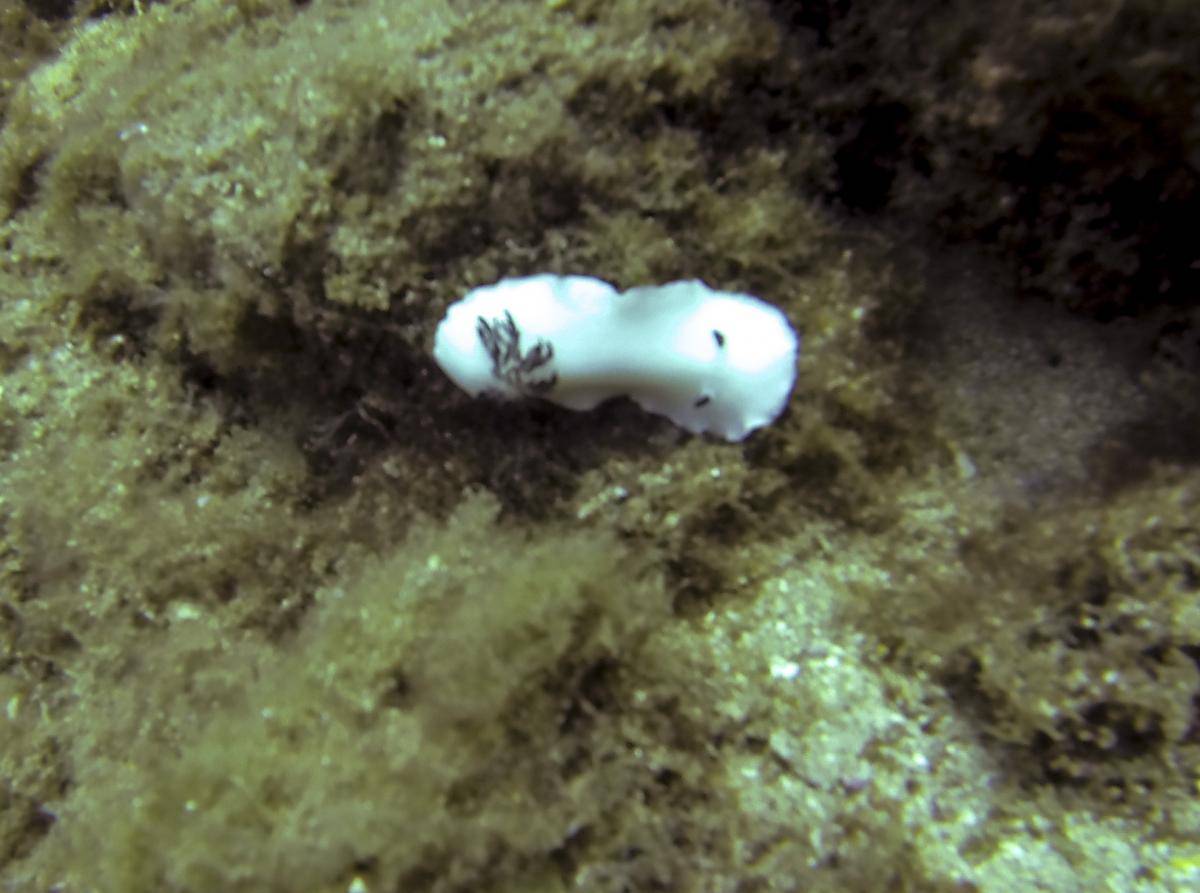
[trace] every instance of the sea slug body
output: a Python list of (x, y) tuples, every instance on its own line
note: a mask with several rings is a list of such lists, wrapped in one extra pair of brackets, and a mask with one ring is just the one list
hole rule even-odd
[(490, 394), (504, 398), (537, 397), (574, 410), (587, 410), (610, 398), (627, 395), (647, 411), (663, 415), (693, 433), (709, 432), (730, 441), (742, 441), (751, 431), (775, 421), (786, 405), (794, 383), (800, 340), (780, 309), (749, 295), (716, 291), (697, 280), (633, 288), (621, 293), (604, 281), (587, 276), (542, 274), (508, 279), (472, 290), (448, 309), (435, 334), (434, 358), (452, 380), (471, 395)]

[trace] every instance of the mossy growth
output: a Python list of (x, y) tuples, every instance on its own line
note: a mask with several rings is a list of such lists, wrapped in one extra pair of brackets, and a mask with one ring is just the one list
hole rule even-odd
[[(153, 634), (132, 628), (86, 648), (89, 682), (75, 693), (92, 704), (62, 728), (78, 740), (73, 777), (80, 791), (58, 814), (59, 827), (21, 874), (36, 884), (81, 883), (112, 890), (335, 889), (358, 874), (385, 888), (448, 889), (556, 874), (552, 852), (566, 845), (580, 825), (607, 827), (646, 781), (581, 770), (617, 756), (615, 730), (589, 736), (607, 699), (629, 697), (642, 642), (670, 615), (664, 587), (654, 567), (626, 554), (613, 538), (589, 533), (536, 535), (496, 527), (496, 502), (481, 495), (469, 498), (444, 527), (433, 523), (416, 526), (404, 546), (317, 592), (303, 629), (270, 650), (229, 632), (203, 604), (176, 603)], [(383, 821), (371, 804), (388, 803), (395, 820)], [(22, 708), (10, 720), (47, 724)], [(414, 880), (437, 870), (426, 885)]]
[(1200, 97), (1192, 36), (1200, 25), (1200, 13), (1189, 3), (1106, 0), (1048, 8), (1037, 2), (1013, 3), (1002, 12), (974, 4), (842, 3), (798, 8), (787, 2), (771, 3), (794, 51), (807, 61), (811, 109), (833, 140), (831, 194), (848, 207), (871, 213), (894, 211), (909, 224), (922, 220), (950, 237), (999, 247), (1021, 287), (1092, 317), (1151, 316), (1163, 305), (1189, 307), (1198, 281), (1187, 231), (1200, 206), (1200, 178), (1194, 160), (1199, 138), (1190, 111)]
[[(696, 275), (772, 298), (800, 320), (817, 377), (827, 361), (843, 395), (881, 407), (891, 402), (889, 377), (878, 369), (865, 327), (878, 304), (845, 277), (854, 263), (829, 253), (826, 224), (799, 189), (824, 177), (829, 161), (821, 140), (784, 123), (798, 68), (780, 49), (770, 22), (711, 0), (655, 6), (498, 4), (467, 13), (437, 2), (421, 8), (369, 3), (349, 16), (330, 8), (202, 3), (182, 8), (151, 6), (142, 15), (90, 24), (55, 62), (21, 85), (0, 144), (0, 175), (12, 220), (10, 265), (21, 276), (45, 276), (47, 301), (90, 338), (123, 340), (139, 353), (170, 358), (194, 390), (249, 418), (276, 417), (281, 406), (312, 467), (339, 490), (398, 441), (418, 459), (391, 466), (418, 468), (452, 441), (458, 446), (443, 489), (426, 480), (407, 482), (447, 509), (448, 495), (466, 483), (489, 485), (515, 510), (537, 514), (545, 502), (531, 496), (531, 468), (562, 492), (578, 471), (646, 439), (611, 415), (587, 423), (548, 414), (555, 436), (529, 438), (523, 419), (477, 407), (447, 388), (424, 351), (439, 313), (466, 288), (508, 273), (553, 269), (605, 275), (620, 286)], [(733, 98), (745, 90), (769, 90), (769, 101), (749, 105)], [(630, 35), (647, 35), (638, 53), (625, 51)], [(852, 411), (851, 426), (874, 424)]]
[[(896, 657), (944, 681), (962, 709), (978, 721), (1012, 770), (1029, 785), (1058, 785), (1119, 815), (1158, 815), (1173, 802), (1187, 802), (1198, 769), (1196, 703), (1200, 696), (1200, 624), (1195, 481), (1162, 472), (1101, 507), (1066, 506), (1054, 511), (1008, 513), (993, 525), (970, 531), (948, 555), (931, 550), (928, 541), (904, 548), (910, 583), (897, 592), (876, 593), (864, 602), (861, 622), (874, 629)], [(871, 618), (887, 616), (886, 629)]]

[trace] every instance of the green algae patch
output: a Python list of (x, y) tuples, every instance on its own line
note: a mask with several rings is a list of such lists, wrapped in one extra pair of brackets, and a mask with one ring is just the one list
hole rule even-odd
[[(1024, 784), (1062, 786), (1072, 803), (1082, 797), (1115, 816), (1156, 814), (1189, 801), (1196, 769), (1194, 704), (1200, 692), (1194, 645), (1197, 639), (1195, 481), (1164, 473), (1101, 506), (1070, 505), (1033, 514), (1005, 513), (994, 526), (980, 527), (953, 543), (921, 540), (897, 548), (895, 572), (907, 581), (899, 591), (872, 591), (854, 608), (866, 612), (856, 622), (874, 631), (893, 658), (941, 681), (966, 715), (972, 717)], [(912, 504), (905, 527), (913, 533), (928, 523), (915, 518), (934, 507)]]
[[(641, 643), (668, 615), (664, 590), (653, 569), (631, 560), (609, 536), (540, 534), (496, 529), (494, 500), (471, 497), (444, 527), (432, 524), (416, 529), (405, 546), (318, 592), (303, 629), (276, 648), (265, 649), (222, 628), (202, 606), (176, 604), (155, 634), (121, 636), (134, 649), (122, 661), (107, 647), (88, 650), (92, 682), (78, 693), (93, 701), (93, 713), (77, 716), (87, 755), (74, 774), (79, 793), (59, 816), (62, 832), (47, 841), (45, 866), (72, 866), (60, 880), (112, 889), (331, 889), (357, 866), (390, 888), (444, 861), (446, 880), (513, 875), (525, 854), (547, 853), (570, 836), (572, 823), (596, 821), (629, 791), (585, 795), (549, 770), (573, 758), (564, 726), (590, 722), (581, 715), (601, 673), (615, 677), (637, 661)], [(395, 820), (382, 820), (375, 805), (386, 803)]]
[[(122, 286), (127, 301), (156, 313), (156, 333), (165, 348), (183, 342), (222, 371), (256, 363), (237, 336), (249, 319), (260, 316), (297, 322), (305, 331), (338, 325), (337, 307), (385, 311), (396, 294), (428, 299), (429, 280), (454, 289), (496, 270), (487, 246), (529, 245), (547, 262), (571, 264), (573, 257), (547, 255), (547, 231), (575, 229), (589, 207), (614, 207), (631, 188), (613, 175), (637, 163), (640, 141), (627, 132), (609, 146), (589, 125), (601, 109), (572, 105), (610, 81), (629, 89), (650, 79), (662, 82), (665, 100), (716, 105), (734, 64), (769, 64), (769, 32), (716, 3), (699, 3), (686, 14), (710, 21), (704, 32), (677, 19), (623, 7), (606, 16), (603, 39), (580, 29), (573, 14), (526, 5), (486, 7), (466, 15), (448, 4), (368, 4), (345, 16), (322, 4), (297, 12), (203, 3), (186, 8), (155, 6), (131, 20), (110, 19), (88, 25), (55, 63), (38, 70), (17, 93), (0, 149), (0, 175), (9, 213), (27, 206), (45, 214), (44, 236), (72, 258), (72, 283), (84, 301), (104, 271), (127, 270), (132, 252), (146, 260)], [(652, 44), (640, 55), (616, 50), (625, 34), (649, 29)]]
[[(1195, 757), (1186, 745), (1195, 735), (1194, 705), (1200, 692), (1194, 644), (1200, 636), (1197, 611), (1197, 537), (1194, 483), (1167, 475), (1119, 497), (1099, 514), (1099, 521), (1080, 531), (1078, 518), (1047, 519), (1034, 532), (1028, 552), (1042, 563), (1041, 608), (1009, 633), (1016, 641), (997, 640), (995, 656), (984, 656), (976, 683), (994, 705), (994, 728), (1007, 739), (1030, 745), (1039, 756), (1039, 770), (1049, 777), (1091, 787), (1106, 798), (1137, 810), (1137, 799), (1152, 793), (1161, 802), (1169, 799), (1176, 784), (1195, 778)], [(1040, 557), (1036, 544), (1054, 536), (1074, 545)], [(1020, 642), (1022, 668), (1008, 667), (1002, 651), (1014, 648)], [(1020, 690), (1021, 698), (1013, 702), (1003, 693)]]

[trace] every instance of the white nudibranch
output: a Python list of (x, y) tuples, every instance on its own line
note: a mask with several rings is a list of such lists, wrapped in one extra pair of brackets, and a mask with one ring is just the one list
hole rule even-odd
[(486, 393), (505, 398), (537, 397), (575, 410), (587, 410), (612, 397), (628, 396), (649, 412), (660, 414), (693, 433), (710, 432), (731, 441), (741, 441), (753, 430), (773, 422), (786, 405), (794, 382), (799, 340), (782, 311), (750, 295), (716, 291), (697, 280), (634, 288), (619, 294), (612, 285), (591, 277), (544, 274), (505, 280), (475, 289), (449, 307), (435, 334), (434, 357), (446, 374), (471, 396)]

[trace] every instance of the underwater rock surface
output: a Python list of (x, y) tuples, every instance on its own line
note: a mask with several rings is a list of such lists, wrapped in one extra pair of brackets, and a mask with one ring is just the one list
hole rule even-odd
[[(1195, 266), (1197, 69), (1190, 61), (1200, 15), (1189, 3), (1014, 4), (1000, 17), (969, 5), (732, 3), (712, 0), (93, 2), (12, 4), (1, 16), (0, 238), (0, 887), (99, 891), (628, 890), (1192, 890), (1199, 880), (1200, 553)], [(583, 415), (549, 405), (471, 400), (442, 375), (429, 353), (438, 319), (471, 285), (547, 270), (630, 285), (695, 278), (777, 304), (805, 337), (800, 387), (779, 420), (736, 445), (690, 435), (618, 399)]]

